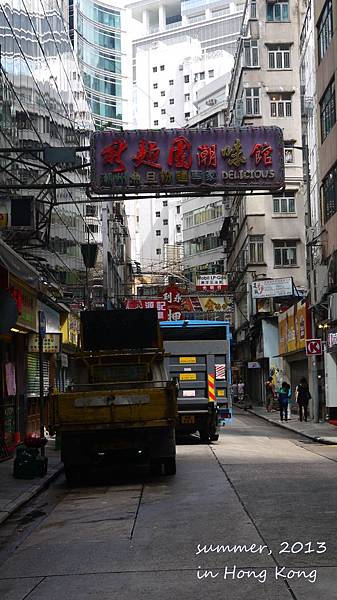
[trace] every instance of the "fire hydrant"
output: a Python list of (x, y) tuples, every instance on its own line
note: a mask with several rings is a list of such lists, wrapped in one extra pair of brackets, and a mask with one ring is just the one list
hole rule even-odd
[(16, 456), (14, 462), (13, 476), (16, 478), (25, 479), (31, 479), (37, 477), (43, 477), (47, 472), (48, 458), (41, 455), (41, 449), (47, 444), (47, 439), (38, 435), (37, 433), (30, 433), (25, 436), (23, 444), (18, 445), (16, 449)]

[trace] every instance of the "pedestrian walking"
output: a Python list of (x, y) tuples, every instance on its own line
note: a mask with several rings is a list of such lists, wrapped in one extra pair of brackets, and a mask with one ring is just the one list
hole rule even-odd
[(270, 375), (267, 380), (265, 384), (266, 400), (266, 410), (269, 414), (272, 410), (273, 402), (275, 395), (275, 388), (274, 386), (272, 377)]
[(238, 400), (238, 385), (235, 381), (232, 385), (231, 389), (232, 393), (232, 398), (234, 403), (236, 403)]
[(311, 400), (311, 395), (309, 389), (308, 384), (304, 376), (300, 381), (296, 389), (296, 402), (298, 403), (299, 411), (299, 420), (303, 422), (303, 416), (305, 422), (307, 422), (308, 412), (308, 405), (310, 398)]
[(243, 401), (244, 400), (245, 392), (245, 384), (241, 379), (240, 382), (238, 384), (238, 397), (239, 401)]
[(284, 421), (288, 421), (288, 409), (289, 395), (290, 385), (286, 382), (284, 380), (281, 387), (278, 392), (279, 407), (280, 413), (280, 417), (281, 421), (286, 420)]

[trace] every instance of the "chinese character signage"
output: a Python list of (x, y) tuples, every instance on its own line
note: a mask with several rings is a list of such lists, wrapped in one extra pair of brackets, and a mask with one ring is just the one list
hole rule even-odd
[(91, 183), (93, 191), (97, 193), (122, 193), (196, 191), (250, 190), (259, 189), (276, 190), (284, 186), (284, 159), (282, 130), (277, 127), (244, 127), (240, 128), (138, 130), (94, 132), (91, 136)]
[(126, 300), (126, 309), (156, 309), (158, 314), (158, 320), (167, 320), (168, 313), (167, 308), (167, 304), (165, 300), (159, 299), (152, 299), (150, 300), (141, 299), (137, 300)]
[(257, 280), (252, 283), (252, 299), (270, 298), (277, 297), (292, 296), (294, 287), (292, 277), (275, 279), (263, 280)]
[(206, 275), (201, 275), (197, 278), (197, 282), (196, 287), (197, 291), (224, 291), (228, 289), (228, 281), (226, 276), (221, 274), (208, 274)]

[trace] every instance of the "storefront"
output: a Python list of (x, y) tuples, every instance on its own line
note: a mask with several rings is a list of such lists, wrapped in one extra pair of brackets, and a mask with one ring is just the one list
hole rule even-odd
[(329, 420), (333, 421), (337, 424), (337, 326), (330, 328), (327, 337), (327, 341), (325, 353), (325, 386), (326, 406)]

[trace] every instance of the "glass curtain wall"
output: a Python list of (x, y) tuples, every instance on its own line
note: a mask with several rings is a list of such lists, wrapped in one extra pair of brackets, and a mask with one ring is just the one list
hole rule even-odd
[[(63, 18), (63, 14), (57, 1), (43, 0), (0, 0), (0, 37), (1, 59), (0, 82), (0, 148), (40, 148), (44, 145), (65, 147), (88, 145), (89, 134), (93, 127), (90, 109), (86, 99), (84, 87)], [(81, 242), (85, 241), (88, 235), (84, 215), (84, 205), (79, 202), (85, 198), (84, 188), (57, 190), (55, 200), (68, 203), (55, 207), (51, 213), (50, 232), (50, 240), (46, 246), (46, 230), (32, 232), (31, 237), (17, 239), (13, 233), (3, 232), (2, 236), (22, 253), (34, 258), (42, 276), (48, 280), (77, 287), (83, 285), (85, 267), (81, 255)], [(9, 165), (7, 160), (2, 160), (0, 177), (0, 184), (12, 182), (12, 177), (19, 178), (20, 182), (29, 184), (41, 172), (41, 183), (47, 183), (49, 175), (43, 175), (44, 167), (28, 152), (25, 160)], [(31, 190), (19, 190), (16, 195), (29, 195), (34, 197), (37, 218), (42, 219), (45, 204), (40, 201), (50, 201), (47, 191)], [(88, 179), (88, 172), (80, 166), (69, 176), (73, 182), (81, 183)]]

